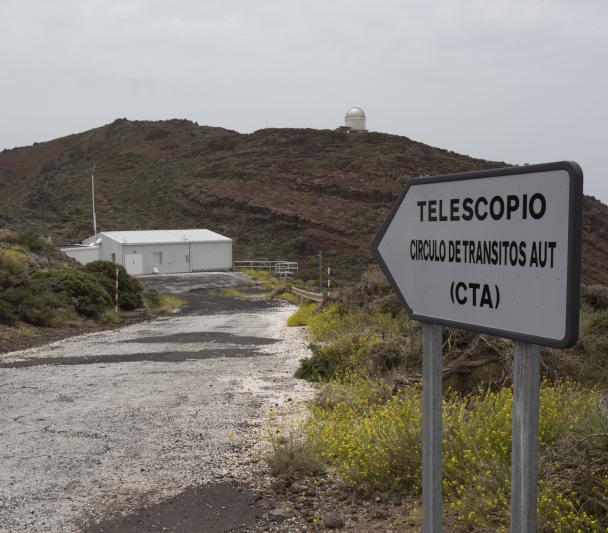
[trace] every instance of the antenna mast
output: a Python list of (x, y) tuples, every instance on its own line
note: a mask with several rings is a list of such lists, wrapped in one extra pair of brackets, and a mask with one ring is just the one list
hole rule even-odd
[(95, 212), (95, 198), (94, 179), (95, 167), (95, 163), (93, 163), (92, 171), (91, 175), (91, 179), (92, 201), (92, 205), (93, 223), (94, 235), (98, 234), (97, 233), (96, 213)]

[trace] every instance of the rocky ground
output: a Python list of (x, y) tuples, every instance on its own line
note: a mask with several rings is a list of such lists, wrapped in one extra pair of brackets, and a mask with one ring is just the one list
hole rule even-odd
[(299, 359), (308, 354), (302, 328), (287, 328), (284, 321), (294, 308), (276, 300), (226, 298), (218, 295), (217, 287), (247, 284), (246, 277), (236, 274), (200, 274), (196, 275), (155, 277), (144, 281), (149, 285), (187, 300), (180, 313), (110, 331), (95, 332), (0, 356), (0, 533), (29, 532), (141, 533), (150, 531), (195, 532), (298, 532), (337, 529), (356, 532), (419, 530), (418, 504), (391, 494), (368, 499), (326, 476), (293, 483), (271, 476), (262, 458), (271, 415), (275, 423), (302, 416), (304, 401), (315, 393), (308, 384), (292, 377)]
[(413, 531), (420, 531), (421, 524), (418, 503), (397, 495), (366, 497), (358, 494), (338, 481), (324, 476), (292, 483), (262, 474), (256, 492), (256, 498), (260, 508), (255, 531), (259, 533), (266, 532), (319, 532), (337, 529), (355, 533), (369, 533), (376, 532), (391, 533)]
[[(157, 506), (171, 509), (170, 501), (183, 502), (188, 494), (192, 500), (185, 507), (197, 512), (207, 504), (214, 507), (203, 523), (197, 513), (196, 529), (187, 529), (182, 519), (170, 513), (161, 520), (170, 520), (174, 531), (200, 531), (200, 523), (213, 524), (218, 532), (233, 528), (243, 483), (227, 484), (231, 479), (248, 479), (255, 468), (246, 452), (266, 424), (268, 410), (308, 397), (310, 386), (292, 377), (299, 359), (308, 353), (300, 332), (286, 328), (285, 322), (293, 307), (275, 300), (256, 302), (209, 296), (204, 293), (205, 285), (221, 285), (222, 279), (236, 274), (189, 276), (185, 287), (179, 288), (180, 278), (155, 279), (153, 284), (170, 284), (169, 290), (188, 300), (181, 313), (111, 331), (91, 333), (23, 351), (0, 355), (0, 532), (46, 532), (104, 531), (106, 521), (119, 520)], [(247, 505), (238, 525), (255, 528), (255, 510)], [(143, 532), (155, 523), (151, 517), (149, 523), (136, 522)], [(229, 510), (222, 519), (222, 505)], [(204, 498), (209, 491), (217, 496)]]

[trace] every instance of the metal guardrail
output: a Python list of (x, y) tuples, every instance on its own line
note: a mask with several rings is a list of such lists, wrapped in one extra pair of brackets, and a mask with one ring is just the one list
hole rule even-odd
[(300, 289), (296, 287), (292, 287), (291, 289), (293, 293), (301, 297), (315, 301), (321, 304), (324, 300), (324, 294), (320, 293), (317, 293)]
[(251, 269), (266, 271), (272, 275), (282, 278), (289, 277), (293, 277), (298, 271), (298, 262), (282, 261), (266, 261), (244, 260), (242, 261), (234, 261), (233, 265), (234, 271), (239, 271)]

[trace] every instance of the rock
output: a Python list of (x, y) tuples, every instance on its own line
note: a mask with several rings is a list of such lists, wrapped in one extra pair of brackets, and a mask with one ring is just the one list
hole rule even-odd
[(323, 515), (323, 522), (326, 528), (331, 529), (338, 529), (344, 527), (344, 522), (340, 516), (335, 512), (331, 512)]
[(389, 513), (386, 512), (386, 511), (379, 509), (380, 510), (376, 510), (373, 516), (376, 519), (385, 519), (389, 517)]
[(289, 481), (282, 479), (281, 479), (274, 481), (271, 485), (272, 489), (277, 492), (281, 492), (286, 490), (289, 486), (290, 485)]
[(391, 502), (394, 506), (398, 506), (402, 505), (403, 501), (401, 496), (398, 494), (393, 494), (391, 498)]
[(270, 511), (269, 510), (268, 517), (269, 519), (274, 522), (278, 522), (282, 521), (285, 517), (285, 513), (283, 509), (281, 508), (275, 508)]

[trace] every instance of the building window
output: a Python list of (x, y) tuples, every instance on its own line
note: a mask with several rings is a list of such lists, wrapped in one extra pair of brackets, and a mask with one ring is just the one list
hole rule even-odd
[(116, 263), (116, 254), (114, 253), (111, 254), (111, 259), (112, 263)]
[(162, 252), (152, 252), (152, 258), (153, 264), (158, 264), (158, 265), (162, 264)]

